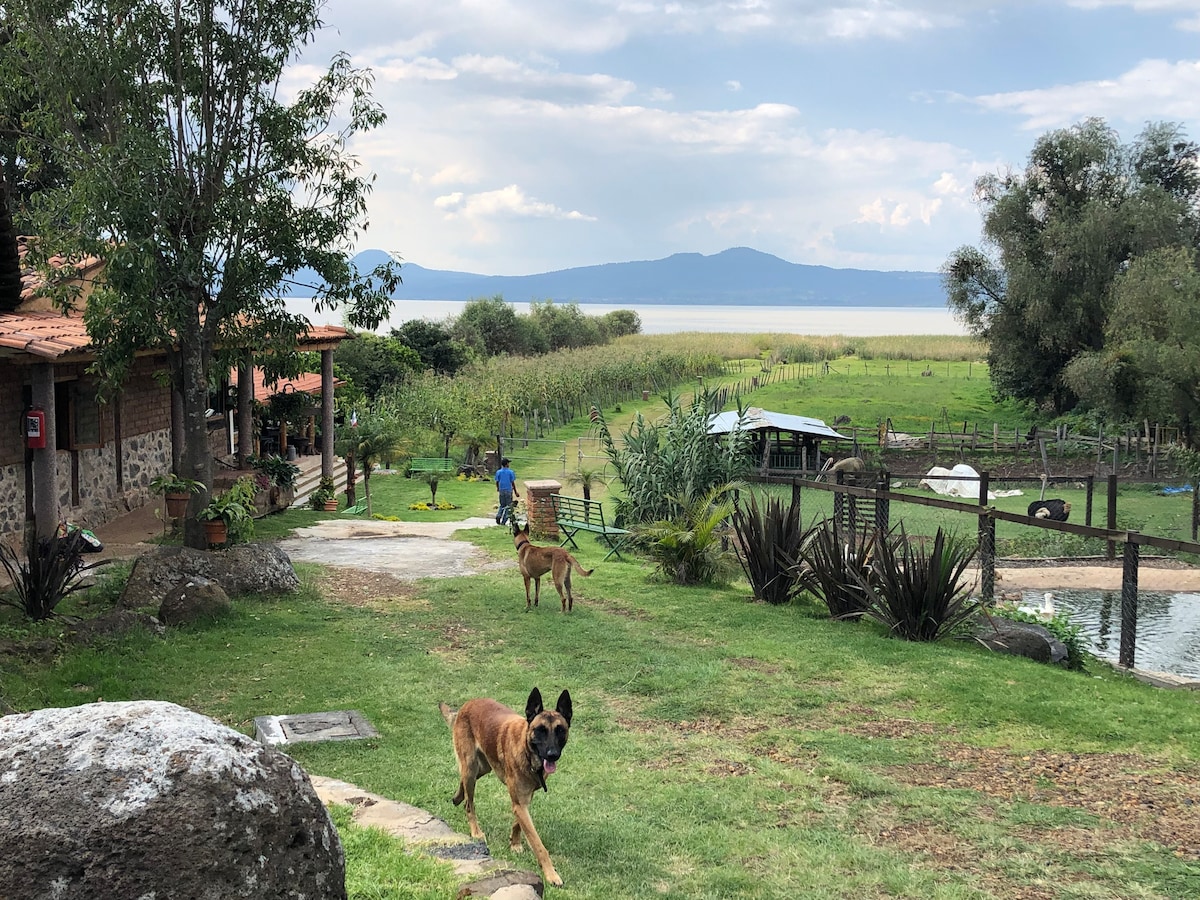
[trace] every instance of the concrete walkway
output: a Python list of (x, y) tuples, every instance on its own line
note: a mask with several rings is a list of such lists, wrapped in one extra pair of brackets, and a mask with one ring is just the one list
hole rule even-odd
[(472, 518), (455, 522), (428, 523), (398, 522), (347, 518), (339, 520), (324, 520), (312, 526), (298, 529), (293, 536), (280, 542), (281, 547), (293, 561), (313, 562), (339, 567), (386, 573), (405, 580), (433, 577), (453, 577), (511, 565), (511, 562), (495, 562), (485, 553), (467, 542), (448, 540), (459, 529), (499, 527), (492, 518)]

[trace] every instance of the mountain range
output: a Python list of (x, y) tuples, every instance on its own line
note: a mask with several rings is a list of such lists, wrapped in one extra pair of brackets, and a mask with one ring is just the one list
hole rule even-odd
[[(506, 301), (524, 303), (534, 300), (622, 305), (699, 304), (770, 306), (944, 307), (946, 301), (940, 275), (932, 272), (841, 269), (792, 263), (750, 248), (738, 247), (707, 256), (697, 253), (680, 253), (658, 260), (611, 263), (519, 276), (485, 275), (425, 268), (405, 261), (401, 268), (402, 284), (393, 295), (396, 300), (465, 300), (502, 295)], [(390, 257), (381, 250), (366, 250), (352, 258), (359, 271), (367, 273)], [(300, 271), (294, 280), (302, 284), (321, 283), (314, 273)], [(309, 296), (306, 292), (293, 290), (292, 296)]]

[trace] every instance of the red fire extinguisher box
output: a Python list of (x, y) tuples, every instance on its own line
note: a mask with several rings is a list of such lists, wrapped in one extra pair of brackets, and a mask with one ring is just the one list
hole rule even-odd
[(42, 449), (46, 447), (46, 423), (45, 412), (40, 409), (27, 410), (25, 417), (25, 434), (27, 447), (31, 449)]

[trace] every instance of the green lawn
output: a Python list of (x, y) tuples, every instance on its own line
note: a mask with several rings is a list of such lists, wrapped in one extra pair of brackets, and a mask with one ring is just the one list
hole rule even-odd
[[(638, 560), (601, 562), (604, 549), (586, 540), (579, 556), (596, 574), (576, 580), (576, 612), (563, 616), (554, 603), (526, 614), (517, 569), (390, 587), (360, 587), (305, 565), (301, 594), (284, 599), (239, 598), (233, 614), (219, 623), (70, 650), (49, 666), (7, 657), (0, 661), (0, 692), (15, 709), (137, 698), (173, 700), (250, 733), (255, 715), (359, 708), (381, 732), (378, 739), (293, 748), (305, 768), (422, 807), (465, 831), (464, 814), (448, 802), (457, 780), (449, 735), (435, 705), (486, 695), (518, 707), (535, 684), (549, 697), (569, 687), (576, 705), (571, 741), (549, 793), (536, 796), (532, 814), (567, 886), (546, 895), (592, 898), (646, 897), (1193, 897), (1200, 872), (1195, 807), (1200, 801), (1200, 706), (1194, 693), (1155, 690), (1097, 664), (1081, 675), (989, 653), (970, 642), (917, 646), (887, 639), (869, 625), (830, 622), (812, 605), (769, 608), (750, 602), (747, 585), (687, 589), (655, 583)], [(355, 836), (349, 864), (356, 899), (451, 895), (397, 884), (384, 891), (369, 873), (390, 868), (385, 850)], [(494, 854), (505, 858), (509, 811), (502, 785), (487, 778), (479, 786), (479, 814)], [(498, 559), (512, 559), (512, 541), (497, 528), (460, 533)]]

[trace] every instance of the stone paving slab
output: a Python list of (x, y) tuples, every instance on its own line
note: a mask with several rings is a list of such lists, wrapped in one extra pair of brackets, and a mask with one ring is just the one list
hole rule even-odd
[(458, 896), (492, 897), (496, 900), (525, 900), (542, 896), (543, 886), (540, 875), (511, 867), (491, 857), (486, 843), (455, 831), (443, 820), (420, 808), (364, 791), (353, 784), (321, 776), (309, 776), (314, 788), (323, 803), (351, 806), (353, 819), (359, 826), (379, 828), (403, 842), (408, 848), (448, 862), (465, 883)]

